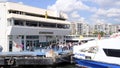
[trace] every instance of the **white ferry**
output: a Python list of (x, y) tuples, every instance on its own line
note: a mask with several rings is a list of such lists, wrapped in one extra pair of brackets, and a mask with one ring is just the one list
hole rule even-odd
[(119, 62), (120, 58), (120, 33), (118, 33), (111, 35), (111, 36), (110, 38), (97, 40), (89, 41), (89, 42), (84, 44), (80, 46), (74, 46), (73, 49), (74, 59), (75, 63), (79, 65), (79, 66), (83, 66), (93, 68), (120, 68), (120, 60)]
[(49, 45), (51, 43), (65, 42), (64, 38), (65, 36), (70, 34), (70, 22), (66, 20), (68, 19), (67, 15), (61, 12), (52, 11), (43, 9), (30, 6), (24, 5), (24, 4), (9, 2), (0, 2), (0, 35), (0, 46), (4, 47), (3, 48), (2, 52), (17, 52), (21, 51), (20, 46), (24, 48), (21, 50), (26, 51), (27, 49), (27, 47), (32, 45), (35, 48), (39, 48), (40, 46), (41, 45), (46, 46), (44, 45)]

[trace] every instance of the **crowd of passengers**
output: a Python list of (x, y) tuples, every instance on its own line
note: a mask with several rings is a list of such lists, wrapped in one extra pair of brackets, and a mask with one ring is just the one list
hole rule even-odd
[[(80, 42), (76, 44), (71, 42), (65, 43), (61, 43), (63, 42), (59, 43), (51, 43), (51, 44), (47, 46), (43, 46), (41, 43), (39, 46), (40, 50), (44, 49), (48, 49), (59, 50), (63, 50), (61, 51), (68, 50), (72, 50), (73, 46), (78, 45), (80, 45), (84, 43), (85, 42)], [(31, 45), (32, 46), (28, 46), (27, 49), (27, 50), (31, 51), (35, 51), (34, 50), (35, 47)]]
[[(65, 43), (61, 43), (63, 42), (59, 43), (52, 43), (48, 46), (45, 48), (48, 49), (60, 50), (60, 49), (64, 51), (65, 50), (71, 50), (75, 44), (71, 42)], [(83, 44), (83, 42), (79, 42), (79, 43), (76, 44), (79, 45)], [(40, 45), (40, 48), (42, 48), (42, 45)]]
[(48, 48), (52, 49), (61, 50), (59, 49), (64, 50), (68, 50), (72, 49), (73, 45), (72, 43), (65, 43), (67, 44), (63, 43), (58, 43), (56, 44), (52, 43), (54, 44), (50, 44)]

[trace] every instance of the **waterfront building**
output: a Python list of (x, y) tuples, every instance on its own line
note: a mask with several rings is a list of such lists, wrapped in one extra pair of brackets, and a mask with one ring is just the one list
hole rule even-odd
[(112, 34), (118, 32), (118, 28), (119, 30), (118, 25), (111, 25), (110, 28), (110, 34)]
[(74, 22), (71, 22), (71, 35), (76, 35), (76, 26)]
[(98, 23), (94, 25), (94, 31), (101, 32), (101, 31), (105, 33), (105, 35), (111, 35), (112, 33), (116, 33), (117, 32), (119, 28), (118, 29), (118, 25), (115, 25), (107, 23)]
[(63, 13), (57, 13), (53, 11), (43, 9), (30, 6), (29, 6), (22, 4), (10, 2), (0, 2), (0, 35), (0, 44), (3, 48), (3, 52), (11, 52), (20, 51), (20, 46), (22, 46), (23, 50), (27, 50), (30, 46), (34, 46), (32, 47), (37, 48), (41, 45), (49, 45), (51, 43), (65, 42), (64, 36), (65, 38), (65, 36), (70, 34), (70, 22), (67, 21), (67, 15)]
[(119, 32), (120, 30), (120, 24), (116, 24), (117, 28), (117, 32)]
[(90, 25), (87, 24), (87, 23), (79, 21), (80, 22), (75, 22), (71, 24), (76, 28), (72, 28), (72, 34), (79, 35), (87, 36), (90, 35), (90, 28), (91, 30)]

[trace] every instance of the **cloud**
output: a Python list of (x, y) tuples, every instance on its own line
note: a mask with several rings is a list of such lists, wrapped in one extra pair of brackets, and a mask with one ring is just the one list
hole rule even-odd
[(83, 23), (87, 23), (87, 22), (84, 17), (82, 17), (77, 20), (80, 21)]
[(75, 10), (88, 10), (90, 8), (88, 6), (84, 4), (79, 0), (57, 0), (56, 3), (50, 6), (48, 6), (48, 10), (49, 9), (61, 11), (68, 12)]
[(119, 17), (120, 19), (120, 9), (114, 8), (112, 8), (106, 11), (107, 12), (107, 16), (110, 17)]
[[(56, 0), (55, 4), (51, 5), (50, 4), (47, 8), (52, 10), (59, 11), (57, 12), (62, 11), (68, 14), (69, 20), (74, 21), (79, 21), (77, 20), (82, 21), (86, 22), (84, 21), (86, 21), (90, 23), (110, 23), (112, 20), (112, 22), (116, 22), (118, 23), (120, 22), (119, 18), (120, 20), (120, 6), (119, 8), (120, 4), (120, 0)], [(90, 13), (92, 14), (87, 14)], [(86, 12), (88, 13), (85, 13)]]
[(85, 18), (80, 16), (78, 12), (79, 11), (73, 11), (70, 15), (69, 17), (71, 17), (70, 20), (73, 21), (80, 21), (84, 23), (86, 23)]
[(107, 10), (103, 9), (98, 9), (98, 10), (94, 16), (95, 17), (99, 17), (103, 16), (109, 18), (120, 18), (120, 9), (115, 8), (111, 8)]
[(101, 7), (103, 8), (110, 7), (108, 8), (112, 7), (116, 7), (120, 8), (119, 5), (120, 7), (120, 0), (88, 0), (97, 4)]
[(98, 15), (106, 15), (106, 10), (102, 9), (98, 9), (96, 13)]
[[(116, 2), (115, 1), (115, 5), (120, 6), (120, 1)], [(120, 7), (119, 6), (119, 8), (120, 8)]]
[(74, 18), (79, 18), (80, 16), (77, 11), (75, 11), (71, 13), (71, 17)]
[(97, 24), (95, 23), (99, 24), (110, 23), (106, 21), (106, 20), (98, 18), (91, 18), (92, 22), (92, 24)]
[(18, 2), (19, 4), (23, 4), (23, 2)]
[[(118, 22), (119, 22), (120, 22), (120, 18), (115, 18), (114, 20)], [(120, 23), (119, 23), (119, 24), (120, 24)]]
[[(96, 13), (91, 16), (91, 20), (96, 23), (99, 22), (110, 23), (120, 23), (120, 9), (116, 8), (111, 8), (107, 9), (99, 8)], [(100, 21), (98, 21), (98, 20), (99, 20)]]
[[(54, 10), (60, 12), (58, 11), (66, 12), (64, 13), (68, 14), (70, 22), (71, 21), (75, 21), (76, 20), (77, 21), (82, 19), (84, 17), (81, 17), (79, 12), (83, 10), (89, 11), (90, 9), (90, 7), (85, 4), (80, 0), (56, 0), (55, 4), (51, 5), (50, 4), (47, 8), (51, 10)], [(96, 10), (95, 6), (93, 10), (90, 11), (92, 12), (96, 11)]]

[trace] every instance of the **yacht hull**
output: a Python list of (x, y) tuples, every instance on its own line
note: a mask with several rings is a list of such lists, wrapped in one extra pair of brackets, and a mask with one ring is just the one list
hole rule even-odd
[(120, 68), (120, 65), (107, 63), (101, 62), (90, 60), (81, 59), (77, 58), (74, 58), (75, 63), (80, 66), (86, 67), (90, 68), (88, 67), (93, 68)]

